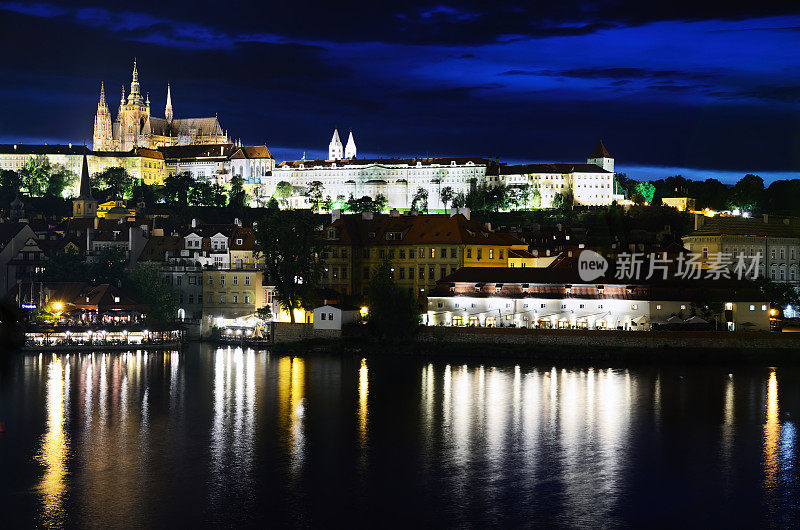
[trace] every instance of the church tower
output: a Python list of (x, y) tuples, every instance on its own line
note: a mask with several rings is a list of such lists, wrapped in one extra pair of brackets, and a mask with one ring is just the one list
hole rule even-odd
[(104, 85), (101, 81), (101, 86), (100, 99), (97, 108), (97, 112), (95, 117), (93, 141), (93, 150), (98, 151), (112, 151), (114, 148), (113, 143), (111, 115), (105, 98)]
[(120, 135), (120, 140), (119, 151), (128, 151), (140, 145), (140, 133), (145, 122), (150, 115), (149, 96), (146, 102), (142, 96), (138, 76), (138, 72), (136, 60), (134, 60), (130, 90), (126, 101), (124, 98), (124, 87), (123, 90), (123, 100), (121, 103), (120, 115), (118, 116)]
[(165, 113), (165, 117), (168, 123), (172, 123), (173, 119), (173, 109), (171, 99), (171, 92), (170, 85), (168, 82), (168, 88), (167, 93)]
[(345, 159), (353, 159), (357, 157), (357, 151), (352, 131), (350, 131), (348, 140), (345, 149)]
[(329, 153), (328, 160), (339, 160), (343, 158), (343, 145), (341, 141), (339, 136), (338, 129), (335, 129), (333, 135), (331, 142), (329, 144)]
[(72, 200), (73, 204), (73, 218), (95, 218), (98, 202), (92, 197), (91, 193), (87, 157), (85, 154), (83, 160), (80, 184), (80, 189), (79, 196)]
[(597, 147), (587, 160), (587, 164), (594, 164), (611, 173), (614, 173), (614, 159), (606, 149), (602, 141), (600, 141)]

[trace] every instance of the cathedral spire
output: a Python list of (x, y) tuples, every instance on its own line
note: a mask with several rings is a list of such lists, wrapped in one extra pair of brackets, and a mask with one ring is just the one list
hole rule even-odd
[(87, 157), (88, 156), (84, 155), (82, 163), (82, 168), (79, 194), (79, 198), (84, 199), (92, 199), (89, 179), (89, 175)]
[(345, 159), (351, 159), (356, 158), (357, 154), (357, 151), (352, 131), (350, 131), (348, 140), (345, 149)]
[(100, 99), (99, 104), (102, 106), (106, 106), (105, 94), (104, 89), (104, 84), (101, 80), (101, 86)]
[(332, 138), (331, 142), (329, 144), (329, 160), (340, 160), (343, 156), (343, 146), (339, 136), (338, 129), (335, 129)]
[(122, 88), (121, 97), (120, 106), (124, 106), (125, 104), (125, 89), (123, 84)]
[(173, 118), (173, 111), (171, 99), (171, 90), (169, 82), (168, 84), (167, 97), (166, 101), (165, 116), (168, 122), (172, 122)]
[(128, 97), (129, 103), (133, 104), (142, 102), (140, 91), (140, 85), (138, 79), (138, 73), (136, 59), (134, 59), (132, 78), (130, 93)]

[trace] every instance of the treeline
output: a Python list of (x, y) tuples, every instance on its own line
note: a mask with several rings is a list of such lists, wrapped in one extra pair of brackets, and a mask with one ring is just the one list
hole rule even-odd
[(639, 181), (628, 178), (625, 174), (617, 174), (617, 182), (625, 191), (627, 196), (638, 203), (645, 202), (652, 204), (659, 204), (662, 197), (677, 196), (687, 196), (696, 199), (696, 209), (709, 208), (713, 210), (739, 210), (757, 214), (774, 212), (800, 216), (800, 201), (795, 200), (800, 194), (800, 179), (776, 180), (766, 187), (761, 177), (753, 174), (747, 174), (733, 186), (727, 185), (714, 178), (703, 180), (692, 180), (679, 175), (657, 180)]

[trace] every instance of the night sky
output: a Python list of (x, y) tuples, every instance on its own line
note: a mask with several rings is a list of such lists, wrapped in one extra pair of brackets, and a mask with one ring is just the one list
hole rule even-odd
[(715, 176), (730, 183), (746, 172), (757, 172), (767, 180), (795, 176), (800, 169), (800, 2), (729, 1), (722, 11), (697, 1), (656, 2), (506, 1), (292, 2), (123, 2), (59, 2), (0, 2), (0, 142), (90, 142), (101, 80), (105, 82), (109, 105), (115, 117), (122, 84), (129, 90), (133, 57), (137, 57), (142, 91), (149, 91), (154, 116), (163, 116), (167, 81), (171, 83), (175, 117), (219, 116), (223, 127), (246, 144), (268, 144), (278, 160), (324, 155), (335, 125), (343, 136), (352, 128), (361, 155), (463, 155), (500, 157), (502, 161), (583, 161), (601, 138), (617, 160), (618, 170), (635, 177), (667, 176), (678, 172), (695, 177)]

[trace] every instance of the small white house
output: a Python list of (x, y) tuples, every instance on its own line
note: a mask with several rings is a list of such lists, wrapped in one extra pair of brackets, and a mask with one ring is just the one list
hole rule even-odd
[(326, 305), (313, 309), (313, 329), (341, 330), (344, 325), (360, 322), (361, 318), (359, 308), (341, 304), (336, 304), (332, 305)]

